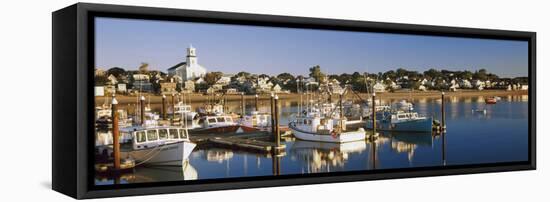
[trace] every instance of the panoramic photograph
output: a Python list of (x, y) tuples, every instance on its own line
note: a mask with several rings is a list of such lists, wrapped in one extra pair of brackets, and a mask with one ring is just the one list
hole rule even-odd
[(94, 22), (95, 30), (94, 87), (95, 111), (93, 123), (95, 130), (94, 155), (95, 185), (106, 185), (291, 175), (306, 176), (310, 174), (453, 166), (506, 163), (529, 161), (529, 113), (528, 42), (524, 41), (347, 31), (295, 28), (97, 17)]

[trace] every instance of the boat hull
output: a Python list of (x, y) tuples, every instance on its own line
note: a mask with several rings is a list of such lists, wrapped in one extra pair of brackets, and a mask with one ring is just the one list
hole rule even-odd
[(121, 156), (125, 157), (129, 157), (135, 160), (137, 164), (158, 165), (162, 165), (181, 166), (189, 156), (197, 144), (186, 141), (179, 141), (175, 142), (169, 143), (155, 147), (144, 149), (128, 151), (122, 151)]
[[(386, 131), (412, 132), (428, 132), (432, 131), (433, 125), (433, 120), (431, 117), (424, 119), (412, 120), (404, 122), (396, 123), (392, 123), (389, 121), (381, 120), (383, 121), (377, 121), (377, 130)], [(368, 129), (372, 129), (372, 120), (367, 120), (366, 123), (365, 128)]]
[(204, 129), (205, 128), (201, 128), (189, 130), (190, 133), (200, 134), (211, 133), (231, 133), (248, 132), (252, 132), (259, 131), (259, 129), (251, 127), (240, 125), (232, 125), (230, 126), (224, 126), (208, 128)]
[(295, 127), (291, 124), (289, 124), (289, 127), (295, 137), (302, 140), (311, 141), (323, 142), (338, 143), (342, 143), (358, 141), (365, 140), (366, 137), (365, 132), (360, 130), (356, 131), (345, 132), (338, 135), (322, 134), (313, 133), (305, 131), (303, 131)]

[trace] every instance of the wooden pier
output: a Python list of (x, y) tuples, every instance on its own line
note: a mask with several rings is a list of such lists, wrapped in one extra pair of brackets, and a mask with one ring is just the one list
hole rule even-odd
[(238, 149), (246, 150), (263, 153), (276, 153), (281, 151), (285, 149), (285, 144), (278, 145), (273, 139), (273, 135), (271, 132), (261, 131), (250, 133), (233, 133), (211, 134), (194, 134), (190, 135), (190, 140), (195, 143), (199, 145), (209, 144), (217, 146)]

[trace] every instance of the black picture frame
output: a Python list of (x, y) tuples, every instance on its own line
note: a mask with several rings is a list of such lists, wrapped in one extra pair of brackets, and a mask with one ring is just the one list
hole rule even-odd
[[(296, 17), (175, 9), (78, 3), (52, 13), (52, 47), (52, 156), (52, 189), (77, 199), (90, 198), (172, 193), (232, 189), (325, 183), (447, 175), (528, 170), (536, 170), (536, 32), (528, 32), (404, 24)], [(320, 174), (249, 177), (239, 179), (223, 179), (177, 182), (146, 183), (97, 187), (93, 185), (93, 150), (92, 146), (94, 129), (91, 123), (93, 119), (93, 61), (94, 55), (93, 18), (98, 16), (176, 21), (182, 21), (301, 28), (411, 34), (416, 35), (449, 36), (473, 38), (519, 40), (529, 42), (529, 69), (528, 73), (529, 81), (529, 160), (524, 162), (498, 163), (455, 166), (391, 169)]]

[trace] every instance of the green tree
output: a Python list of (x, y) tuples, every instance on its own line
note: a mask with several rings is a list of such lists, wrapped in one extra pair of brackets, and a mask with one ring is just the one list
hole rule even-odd
[(295, 80), (295, 78), (292, 74), (288, 73), (284, 72), (286, 73), (282, 73), (278, 75), (277, 76), (278, 79), (283, 81), (290, 80)]
[(245, 76), (243, 77), (248, 78), (252, 75), (251, 74), (247, 72), (241, 71), (242, 72), (238, 72), (237, 75), (238, 77), (242, 77)]
[(107, 70), (107, 75), (112, 75), (116, 77), (117, 78), (121, 78), (119, 77), (123, 75), (127, 73), (126, 72), (123, 68), (118, 67), (114, 67)]
[(209, 72), (205, 74), (204, 79), (207, 85), (210, 86), (215, 84), (223, 75), (223, 73), (221, 72)]
[(314, 78), (316, 82), (324, 82), (325, 75), (321, 70), (320, 66), (318, 65), (312, 66), (314, 67), (309, 68), (310, 73), (309, 76)]

